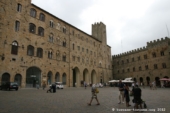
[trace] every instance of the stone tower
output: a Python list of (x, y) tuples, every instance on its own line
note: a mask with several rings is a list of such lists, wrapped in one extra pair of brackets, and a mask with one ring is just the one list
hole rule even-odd
[(106, 38), (107, 40), (106, 35), (106, 25), (101, 22), (99, 23), (92, 24), (92, 36), (100, 41), (104, 44), (106, 44), (107, 41)]

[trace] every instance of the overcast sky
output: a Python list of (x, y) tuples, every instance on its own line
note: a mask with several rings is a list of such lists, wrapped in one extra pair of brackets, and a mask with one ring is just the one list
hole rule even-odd
[(111, 48), (112, 55), (121, 54), (119, 53), (125, 52), (146, 46), (147, 42), (163, 38), (167, 35), (169, 38), (170, 22), (170, 0), (32, 0), (32, 3), (54, 15), (59, 18), (74, 26), (91, 35), (91, 25), (97, 22), (102, 22), (106, 25), (107, 33), (107, 43)]

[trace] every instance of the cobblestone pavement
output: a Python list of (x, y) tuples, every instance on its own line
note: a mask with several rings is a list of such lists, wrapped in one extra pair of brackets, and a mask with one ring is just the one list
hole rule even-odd
[[(70, 87), (72, 88), (68, 88), (57, 90), (57, 92), (55, 93), (46, 93), (46, 90), (38, 89), (40, 90), (34, 89), (30, 89), (24, 88), (17, 91), (13, 90), (14, 91), (5, 91), (1, 90), (0, 93), (0, 113), (120, 113), (125, 111), (119, 111), (122, 110), (131, 110), (134, 108), (131, 106), (127, 108), (125, 104), (118, 104), (118, 95), (119, 93), (117, 88), (111, 87), (99, 88), (99, 91), (98, 98), (101, 105), (96, 105), (96, 100), (93, 100), (92, 104), (93, 105), (89, 106), (86, 104), (90, 101), (91, 95), (91, 89), (89, 86), (87, 89), (81, 88), (76, 88)], [(170, 98), (169, 96), (170, 92), (170, 88), (163, 89), (159, 88), (156, 90), (151, 90), (148, 88), (144, 88), (146, 89), (141, 88), (142, 90), (142, 99), (145, 100), (148, 108), (146, 109), (154, 110), (158, 113), (170, 113)], [(136, 113), (133, 111), (127, 111), (127, 113)], [(130, 104), (133, 105), (133, 104), (131, 100)], [(145, 111), (145, 113), (149, 113), (147, 112), (149, 111)], [(132, 100), (132, 96), (130, 99)], [(150, 113), (154, 112), (152, 111), (153, 112), (149, 112)]]

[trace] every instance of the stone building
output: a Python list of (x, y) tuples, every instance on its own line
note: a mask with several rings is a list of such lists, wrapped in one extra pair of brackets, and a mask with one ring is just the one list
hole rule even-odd
[(132, 77), (134, 81), (136, 81), (139, 83), (143, 82), (145, 85), (149, 85), (150, 82), (156, 81), (156, 85), (160, 85), (160, 83), (159, 79), (162, 78), (170, 78), (170, 39), (167, 37), (163, 38), (148, 42), (146, 47), (140, 48), (130, 51), (117, 55), (112, 56), (113, 68), (113, 77), (116, 79), (123, 79), (128, 77)]
[(112, 78), (111, 47), (107, 45), (106, 26), (102, 22), (93, 24), (92, 27), (92, 35), (90, 35), (46, 11), (31, 3), (31, 0), (0, 0), (0, 82), (9, 81), (16, 81), (22, 87), (35, 87), (37, 83), (41, 86), (43, 82), (48, 85), (57, 81), (63, 82), (66, 86), (71, 87), (77, 83), (77, 86), (81, 86), (82, 81), (85, 81), (87, 83), (93, 83), (106, 82)]

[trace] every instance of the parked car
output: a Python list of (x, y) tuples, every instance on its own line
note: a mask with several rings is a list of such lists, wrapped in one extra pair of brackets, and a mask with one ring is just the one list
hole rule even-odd
[(60, 89), (64, 89), (63, 83), (61, 82), (56, 82), (55, 85), (56, 83), (56, 88)]
[[(55, 82), (57, 90), (58, 89), (64, 89), (64, 87), (62, 83), (63, 82)], [(52, 86), (51, 84), (50, 87)]]
[(96, 84), (96, 87), (102, 88), (104, 86), (100, 83)]
[(0, 87), (1, 91), (3, 89), (8, 90), (15, 89), (17, 92), (18, 88), (18, 84), (15, 82), (2, 82), (1, 86)]

